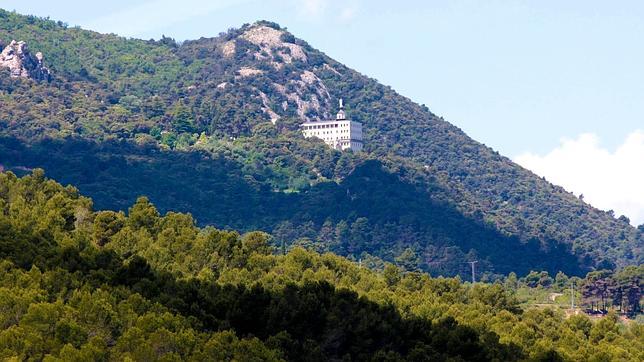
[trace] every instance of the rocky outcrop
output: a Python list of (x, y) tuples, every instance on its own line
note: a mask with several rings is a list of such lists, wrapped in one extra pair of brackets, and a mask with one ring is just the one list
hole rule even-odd
[[(245, 58), (245, 65), (234, 71), (234, 83), (221, 83), (216, 87), (223, 90), (235, 85), (242, 86), (249, 79), (256, 78), (265, 84), (272, 84), (272, 91), (253, 87), (254, 99), (261, 100), (260, 109), (274, 124), (286, 116), (295, 116), (303, 122), (331, 118), (332, 100), (328, 90), (321, 78), (315, 73), (319, 71), (330, 71), (337, 75), (341, 75), (336, 69), (323, 62), (323, 67), (307, 67), (304, 64), (310, 61), (303, 43), (299, 42), (287, 31), (260, 22), (253, 25), (246, 27), (233, 38), (217, 45), (224, 57), (229, 58), (233, 57), (237, 51), (246, 51), (245, 55), (250, 55), (255, 59), (254, 63)], [(283, 71), (285, 66), (295, 64), (282, 73), (274, 74)]]
[[(328, 111), (331, 107), (331, 97), (326, 87), (321, 79), (314, 73), (310, 71), (303, 71), (300, 75), (299, 79), (291, 79), (285, 84), (273, 83), (273, 86), (279, 94), (288, 100), (282, 103), (282, 109), (286, 111), (290, 103), (296, 105), (296, 112), (299, 118), (303, 121), (309, 121), (319, 119), (328, 119), (331, 115)], [(312, 112), (313, 117), (309, 116)]]
[(264, 113), (268, 115), (270, 119), (273, 124), (276, 124), (277, 121), (281, 119), (281, 116), (272, 110), (270, 106), (270, 101), (268, 97), (264, 92), (260, 91), (259, 90), (260, 97), (262, 101), (262, 106), (261, 108)]
[(307, 61), (307, 57), (302, 46), (283, 40), (283, 36), (287, 33), (285, 31), (276, 29), (262, 25), (256, 25), (244, 32), (241, 37), (259, 47), (259, 51), (254, 53), (255, 58), (259, 60), (268, 60), (276, 69), (280, 69), (284, 63), (290, 64), (295, 60), (299, 60), (305, 62)]
[(235, 54), (236, 48), (235, 42), (233, 41), (228, 41), (221, 46), (222, 53), (223, 53), (225, 57), (231, 57)]
[(23, 41), (18, 41), (13, 40), (10, 44), (5, 47), (0, 54), (0, 67), (9, 68), (11, 77), (16, 77), (27, 78), (38, 81), (51, 81), (51, 74), (48, 68), (44, 66), (42, 52), (37, 52), (34, 56), (30, 53), (26, 43)]
[(264, 74), (264, 71), (257, 69), (249, 67), (241, 67), (237, 72), (241, 78), (254, 76)]

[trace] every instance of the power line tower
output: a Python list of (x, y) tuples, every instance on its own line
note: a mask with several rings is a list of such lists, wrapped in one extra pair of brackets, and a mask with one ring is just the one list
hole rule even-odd
[(571, 281), (571, 308), (574, 313), (575, 308), (574, 299), (574, 281)]
[(472, 281), (473, 285), (475, 282), (475, 264), (479, 262), (477, 261), (472, 261), (468, 262), (465, 262), (471, 265)]

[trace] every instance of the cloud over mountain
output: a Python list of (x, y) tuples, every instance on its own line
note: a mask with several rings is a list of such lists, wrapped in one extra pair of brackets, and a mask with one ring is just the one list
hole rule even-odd
[(515, 157), (514, 161), (553, 182), (562, 186), (578, 195), (583, 194), (586, 201), (601, 209), (607, 210), (612, 209), (617, 216), (623, 214), (630, 218), (632, 225), (644, 224), (644, 130), (635, 130), (627, 136), (623, 143), (613, 152), (601, 146), (599, 137), (595, 134), (587, 133), (579, 135), (576, 139), (562, 139), (561, 144), (545, 155), (539, 155), (531, 153), (525, 153)]

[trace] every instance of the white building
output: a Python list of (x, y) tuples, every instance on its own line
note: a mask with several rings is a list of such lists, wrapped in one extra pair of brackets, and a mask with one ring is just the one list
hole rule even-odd
[(301, 125), (302, 131), (305, 138), (314, 137), (321, 139), (328, 145), (337, 150), (342, 150), (351, 149), (355, 151), (361, 151), (363, 147), (362, 123), (346, 119), (342, 100), (341, 98), (339, 103), (340, 109), (334, 120), (329, 120), (306, 122)]

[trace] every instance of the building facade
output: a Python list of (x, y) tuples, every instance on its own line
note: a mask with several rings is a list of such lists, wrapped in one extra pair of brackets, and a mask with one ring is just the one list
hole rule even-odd
[(345, 150), (350, 149), (354, 151), (361, 151), (363, 146), (362, 123), (346, 119), (342, 99), (340, 99), (340, 109), (337, 114), (335, 119), (318, 121), (306, 122), (301, 125), (302, 131), (305, 138), (315, 137), (322, 140), (331, 147), (338, 150)]

